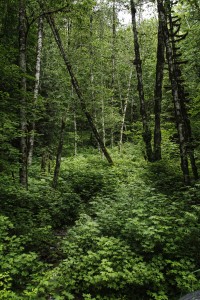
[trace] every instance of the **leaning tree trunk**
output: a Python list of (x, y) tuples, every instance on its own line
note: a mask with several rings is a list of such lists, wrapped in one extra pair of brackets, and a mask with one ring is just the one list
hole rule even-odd
[(162, 93), (163, 77), (165, 58), (165, 47), (163, 31), (163, 26), (161, 17), (159, 11), (158, 13), (158, 33), (157, 54), (156, 75), (156, 79), (154, 93), (154, 102), (155, 100), (154, 107), (155, 120), (154, 135), (154, 147), (153, 160), (156, 161), (161, 160), (161, 111)]
[(152, 155), (151, 136), (151, 132), (148, 121), (147, 116), (145, 101), (144, 92), (143, 82), (142, 71), (142, 64), (140, 56), (140, 50), (139, 46), (137, 29), (136, 22), (136, 11), (135, 4), (133, 0), (130, 0), (131, 8), (132, 22), (132, 26), (134, 37), (134, 42), (135, 58), (134, 63), (136, 67), (137, 76), (138, 84), (138, 90), (140, 102), (140, 111), (142, 119), (143, 129), (143, 138), (146, 148), (146, 154), (148, 161), (152, 161)]
[(47, 13), (45, 16), (50, 26), (56, 42), (58, 46), (62, 56), (64, 62), (71, 78), (71, 80), (72, 84), (80, 102), (82, 110), (84, 113), (87, 119), (93, 133), (102, 151), (108, 162), (112, 165), (113, 161), (104, 144), (101, 138), (93, 120), (91, 115), (87, 109), (84, 97), (80, 88), (77, 80), (73, 72), (72, 67), (65, 50), (63, 46), (62, 41), (59, 34), (58, 29), (57, 29), (53, 18), (52, 15)]
[(178, 84), (176, 79), (175, 70), (176, 72), (175, 67), (173, 59), (173, 52), (172, 47), (170, 41), (169, 31), (167, 25), (167, 13), (164, 7), (163, 0), (158, 0), (157, 2), (158, 6), (158, 10), (160, 14), (163, 25), (163, 32), (165, 41), (167, 61), (168, 61), (169, 76), (171, 83), (172, 92), (175, 114), (176, 124), (179, 137), (180, 152), (181, 162), (181, 168), (183, 173), (184, 181), (185, 184), (189, 184), (190, 182), (189, 170), (188, 166), (187, 145), (187, 141), (185, 125), (182, 113), (182, 109), (178, 90)]
[(20, 128), (21, 132), (20, 143), (20, 166), (19, 173), (20, 181), (21, 185), (27, 189), (28, 187), (28, 180), (27, 159), (27, 126), (26, 107), (27, 103), (26, 102), (26, 92), (27, 88), (26, 85), (26, 76), (25, 76), (27, 68), (26, 65), (27, 64), (26, 59), (26, 17), (25, 4), (24, 0), (20, 0), (19, 5), (19, 65), (21, 72), (20, 93), (21, 91), (20, 108)]
[[(38, 26), (38, 33), (37, 52), (36, 62), (35, 73), (35, 83), (33, 99), (33, 106), (35, 110), (36, 106), (39, 90), (40, 79), (41, 59), (42, 50), (43, 34), (43, 16), (41, 16), (39, 17)], [(32, 164), (33, 152), (34, 147), (35, 131), (35, 113), (33, 113), (33, 119), (30, 138), (29, 139), (29, 144), (28, 161), (28, 165), (30, 165)]]

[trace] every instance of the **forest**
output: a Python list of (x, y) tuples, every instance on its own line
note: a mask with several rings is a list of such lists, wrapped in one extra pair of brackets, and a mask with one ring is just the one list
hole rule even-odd
[(186, 294), (200, 290), (200, 184), (198, 172), (200, 165), (200, 0), (193, 0), (0, 0), (0, 300), (178, 300)]

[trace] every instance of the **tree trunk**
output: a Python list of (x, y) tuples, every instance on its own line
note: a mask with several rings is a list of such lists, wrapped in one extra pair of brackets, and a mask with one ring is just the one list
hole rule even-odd
[[(40, 78), (41, 60), (42, 49), (43, 35), (43, 16), (40, 16), (38, 23), (38, 33), (37, 52), (36, 62), (35, 75), (35, 83), (33, 99), (33, 105), (34, 109), (36, 108), (38, 95), (39, 91)], [(28, 165), (31, 165), (32, 163), (33, 151), (34, 147), (35, 129), (35, 113), (33, 113), (33, 116), (32, 129), (29, 141), (29, 146), (28, 161)]]
[(158, 0), (158, 10), (160, 14), (163, 25), (164, 23), (163, 30), (164, 36), (166, 49), (166, 53), (168, 64), (169, 72), (169, 76), (171, 83), (173, 100), (174, 104), (175, 116), (177, 129), (179, 137), (180, 150), (181, 164), (181, 168), (183, 173), (184, 181), (185, 184), (189, 184), (190, 182), (189, 170), (188, 166), (187, 147), (187, 142), (185, 126), (182, 113), (181, 105), (179, 97), (178, 89), (178, 85), (175, 74), (175, 66), (173, 60), (173, 53), (171, 43), (170, 44), (169, 31), (167, 25), (167, 14), (164, 7), (163, 2), (163, 0)]
[(21, 132), (20, 143), (20, 166), (19, 173), (20, 181), (21, 185), (27, 189), (28, 187), (28, 180), (27, 159), (27, 126), (26, 107), (27, 103), (26, 102), (26, 89), (27, 91), (26, 82), (26, 75), (25, 77), (27, 67), (26, 66), (27, 62), (26, 61), (26, 16), (25, 5), (24, 0), (20, 0), (19, 5), (19, 66), (22, 74), (21, 75), (20, 89), (21, 93), (20, 106), (20, 128)]
[(190, 122), (186, 105), (186, 100), (187, 102), (184, 84), (183, 82), (184, 82), (181, 78), (182, 74), (180, 65), (178, 63), (178, 59), (180, 56), (178, 52), (177, 54), (176, 40), (179, 36), (179, 33), (181, 25), (176, 22), (176, 25), (178, 25), (178, 29), (174, 30), (174, 26), (172, 17), (171, 12), (171, 6), (169, 2), (168, 5), (168, 17), (169, 21), (170, 33), (172, 47), (174, 64), (175, 70), (175, 74), (178, 87), (178, 92), (181, 106), (182, 116), (184, 122), (185, 130), (185, 134), (187, 141), (187, 151), (189, 156), (193, 174), (195, 179), (199, 178), (196, 164), (195, 159), (193, 142), (191, 125)]
[(58, 179), (60, 171), (61, 161), (62, 153), (64, 142), (64, 134), (66, 123), (66, 118), (65, 115), (62, 119), (61, 124), (60, 134), (59, 138), (59, 142), (57, 152), (56, 159), (56, 163), (54, 171), (53, 183), (52, 184), (53, 188), (55, 188), (57, 187)]
[(127, 94), (124, 104), (123, 108), (122, 109), (122, 120), (120, 134), (119, 146), (119, 150), (120, 152), (122, 151), (123, 137), (125, 121), (126, 114), (129, 98), (130, 91), (131, 85), (132, 73), (132, 69), (131, 69), (129, 77), (128, 85)]
[[(73, 116), (74, 116), (73, 120), (74, 128), (74, 156), (77, 156), (78, 146), (77, 144), (78, 140), (77, 124), (77, 102), (78, 101), (74, 100), (73, 111)], [(74, 98), (74, 90), (72, 85), (72, 89), (71, 93), (73, 100)]]
[(77, 136), (78, 138), (77, 131), (77, 122), (76, 111), (76, 107), (74, 110), (74, 156), (77, 156)]
[(154, 105), (155, 123), (154, 134), (154, 146), (153, 161), (157, 161), (161, 159), (161, 122), (160, 118), (161, 112), (162, 90), (163, 78), (164, 65), (165, 61), (165, 57), (164, 53), (165, 51), (165, 47), (163, 31), (163, 26), (161, 18), (159, 11), (158, 12), (158, 18), (159, 22), (158, 27), (158, 35), (157, 54), (156, 75), (156, 80), (155, 84), (154, 97), (155, 104)]
[(99, 134), (96, 127), (91, 115), (88, 111), (86, 107), (85, 99), (83, 97), (82, 92), (80, 88), (77, 80), (73, 72), (71, 64), (65, 51), (59, 34), (58, 30), (55, 25), (53, 17), (49, 14), (45, 14), (46, 18), (50, 26), (54, 36), (56, 42), (60, 50), (63, 59), (67, 69), (71, 78), (72, 84), (80, 101), (81, 107), (87, 119), (93, 133), (102, 151), (109, 163), (109, 164), (113, 165), (113, 162), (111, 157), (103, 143), (102, 139)]
[[(102, 94), (101, 105), (101, 115), (102, 131), (102, 138), (104, 146), (105, 146), (106, 142), (106, 138), (105, 127), (105, 111), (104, 98), (104, 94)], [(103, 85), (103, 77), (102, 79), (102, 87)]]
[[(90, 57), (91, 61), (90, 68), (90, 77), (91, 91), (92, 109), (92, 114), (95, 126), (96, 126), (98, 132), (97, 117), (97, 113), (95, 97), (94, 77), (94, 62), (93, 64), (94, 58), (93, 41), (93, 12), (90, 16), (90, 51)], [(100, 153), (100, 147), (98, 142), (97, 140), (97, 146)]]
[(136, 24), (136, 11), (135, 4), (133, 0), (130, 0), (131, 8), (132, 22), (132, 26), (134, 37), (134, 42), (135, 58), (134, 63), (136, 67), (137, 76), (138, 84), (138, 90), (140, 102), (140, 111), (142, 119), (143, 129), (143, 138), (146, 148), (146, 154), (148, 161), (152, 161), (152, 155), (151, 136), (151, 132), (148, 121), (147, 116), (145, 101), (143, 84), (142, 69), (142, 62), (140, 56), (140, 50), (139, 46), (137, 29)]

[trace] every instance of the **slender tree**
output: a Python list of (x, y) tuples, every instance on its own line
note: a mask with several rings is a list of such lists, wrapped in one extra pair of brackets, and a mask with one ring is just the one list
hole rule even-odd
[(140, 104), (140, 111), (142, 119), (143, 129), (143, 138), (146, 148), (146, 155), (148, 160), (152, 162), (153, 156), (151, 142), (151, 132), (148, 120), (147, 115), (145, 100), (143, 83), (142, 68), (142, 62), (140, 56), (140, 49), (139, 45), (137, 28), (136, 21), (136, 8), (134, 0), (130, 0), (131, 8), (132, 22), (132, 26), (134, 38), (134, 44), (135, 58), (134, 63), (136, 67), (137, 76), (138, 84), (138, 89)]
[[(112, 78), (111, 85), (112, 93), (111, 102), (112, 114), (112, 118), (114, 115), (114, 104), (115, 90), (116, 72), (116, 23), (117, 19), (116, 14), (116, 0), (112, 0)], [(111, 127), (111, 147), (113, 147), (114, 143), (114, 127), (113, 129), (114, 123)]]
[(131, 67), (131, 70), (129, 76), (128, 84), (127, 93), (124, 103), (124, 105), (122, 104), (123, 105), (122, 110), (122, 119), (120, 132), (119, 149), (120, 153), (122, 151), (123, 139), (124, 129), (125, 125), (125, 121), (127, 109), (129, 99), (130, 95), (131, 82), (132, 76), (133, 71)]
[(28, 180), (27, 157), (27, 126), (26, 97), (27, 88), (26, 75), (27, 68), (26, 53), (26, 36), (27, 30), (26, 15), (25, 2), (24, 0), (20, 0), (19, 3), (19, 65), (21, 72), (20, 93), (21, 91), (20, 106), (20, 128), (21, 132), (20, 143), (20, 168), (19, 172), (20, 182), (23, 187), (28, 188)]
[(52, 184), (53, 188), (56, 188), (58, 183), (58, 181), (60, 170), (61, 163), (62, 153), (64, 142), (64, 136), (66, 124), (66, 118), (65, 114), (62, 118), (60, 132), (59, 137), (59, 141), (57, 151), (56, 159), (56, 163), (54, 171), (53, 182)]
[[(37, 101), (39, 90), (40, 79), (41, 59), (42, 52), (43, 34), (43, 16), (40, 16), (38, 20), (38, 29), (37, 48), (36, 64), (35, 71), (35, 82), (33, 98), (33, 105), (34, 109), (35, 109), (37, 105)], [(33, 114), (33, 119), (30, 137), (29, 140), (29, 144), (28, 161), (28, 165), (30, 165), (32, 164), (33, 152), (34, 145), (35, 131), (35, 114)]]
[[(49, 24), (55, 39), (66, 67), (69, 73), (71, 80), (72, 84), (80, 102), (81, 108), (85, 115), (93, 133), (104, 155), (108, 161), (112, 166), (113, 162), (113, 161), (108, 151), (105, 146), (101, 137), (96, 127), (91, 115), (87, 109), (85, 100), (76, 77), (75, 76), (73, 71), (72, 66), (68, 58), (67, 54), (65, 50), (58, 30), (55, 24), (52, 14), (46, 12), (45, 16)], [(39, 2), (40, 5), (43, 10), (43, 5)]]
[(154, 147), (153, 160), (156, 161), (161, 159), (161, 112), (162, 92), (163, 76), (165, 60), (165, 47), (163, 31), (163, 26), (162, 19), (160, 13), (160, 11), (158, 11), (158, 24), (157, 45), (157, 56), (156, 73), (156, 77), (154, 93), (154, 102), (155, 100), (154, 109), (155, 118), (154, 137)]

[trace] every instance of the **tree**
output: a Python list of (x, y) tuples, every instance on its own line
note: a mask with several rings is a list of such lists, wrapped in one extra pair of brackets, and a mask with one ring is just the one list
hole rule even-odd
[(28, 186), (28, 180), (27, 157), (27, 114), (26, 105), (27, 107), (26, 100), (27, 83), (26, 76), (27, 64), (26, 57), (27, 53), (26, 52), (26, 38), (27, 30), (26, 17), (25, 2), (24, 0), (20, 0), (19, 3), (19, 66), (21, 71), (20, 94), (20, 128), (21, 132), (20, 145), (20, 176), (20, 182), (26, 189)]
[(133, 31), (134, 37), (134, 44), (135, 58), (134, 63), (136, 67), (137, 76), (138, 84), (138, 90), (140, 102), (140, 111), (142, 119), (143, 129), (143, 139), (145, 144), (146, 150), (146, 154), (148, 161), (152, 161), (153, 157), (152, 154), (151, 137), (152, 139), (149, 123), (147, 118), (147, 114), (145, 101), (143, 84), (142, 67), (142, 62), (140, 56), (140, 50), (139, 46), (137, 29), (136, 24), (136, 11), (135, 2), (132, 0), (130, 2), (131, 6), (132, 24)]
[(64, 135), (66, 123), (66, 118), (65, 114), (62, 118), (60, 131), (59, 140), (58, 149), (57, 147), (56, 163), (54, 171), (53, 183), (52, 184), (53, 188), (56, 188), (57, 186), (60, 169), (61, 163), (62, 152), (64, 143)]
[(154, 109), (155, 118), (154, 137), (154, 149), (153, 160), (156, 161), (161, 159), (161, 122), (160, 118), (161, 114), (162, 90), (163, 84), (163, 75), (165, 60), (165, 47), (163, 31), (163, 25), (160, 13), (160, 10), (158, 10), (158, 31), (157, 40), (158, 38), (157, 47), (157, 54), (156, 75), (156, 79), (154, 93), (154, 102), (155, 100)]
[(193, 173), (195, 179), (198, 179), (198, 173), (195, 160), (193, 143), (192, 132), (189, 116), (187, 110), (187, 99), (188, 95), (185, 90), (184, 83), (184, 79), (183, 81), (182, 74), (181, 65), (186, 62), (182, 60), (180, 60), (182, 53), (180, 53), (177, 43), (184, 39), (187, 35), (187, 31), (185, 34), (181, 34), (180, 31), (181, 25), (180, 20), (178, 16), (176, 17), (175, 15), (172, 19), (172, 14), (171, 12), (173, 4), (173, 2), (169, 3), (168, 4), (168, 11), (169, 27), (172, 47), (173, 55), (175, 70), (175, 75), (178, 87), (178, 92), (180, 100), (182, 115), (184, 121), (186, 140), (187, 138), (187, 149)]
[[(188, 161), (188, 157), (189, 151), (192, 164), (192, 168), (196, 178), (199, 177), (198, 176), (192, 149), (190, 146), (191, 138), (191, 131), (190, 124), (184, 102), (184, 91), (181, 86), (179, 77), (180, 71), (179, 67), (177, 67), (180, 63), (176, 60), (178, 56), (176, 52), (176, 47), (175, 43), (183, 39), (187, 35), (178, 35), (180, 27), (177, 23), (178, 20), (176, 19), (174, 24), (177, 24), (178, 28), (174, 33), (172, 28), (171, 9), (171, 2), (167, 1), (165, 8), (163, 1), (159, 0), (158, 3), (158, 10), (160, 14), (163, 25), (163, 32), (165, 41), (166, 53), (168, 64), (169, 72), (169, 76), (171, 83), (171, 85), (174, 107), (176, 124), (178, 132), (180, 149), (181, 167), (183, 174), (185, 184), (190, 184), (190, 179)], [(171, 21), (171, 33), (167, 25), (167, 20)], [(168, 10), (165, 9), (168, 7)]]
[(92, 118), (89, 112), (86, 107), (86, 104), (77, 80), (72, 69), (71, 63), (70, 63), (65, 50), (64, 49), (59, 33), (57, 29), (53, 18), (51, 14), (46, 13), (45, 16), (50, 26), (58, 46), (67, 69), (69, 73), (71, 78), (72, 84), (80, 101), (81, 107), (85, 115), (97, 141), (98, 142), (103, 153), (110, 164), (114, 164), (113, 163), (112, 159), (105, 146), (99, 134)]
[[(40, 79), (41, 59), (42, 52), (43, 32), (43, 16), (41, 15), (38, 20), (38, 30), (37, 49), (36, 63), (35, 70), (35, 83), (33, 97), (34, 101), (33, 102), (33, 108), (34, 110), (37, 106), (37, 101), (39, 90)], [(33, 120), (32, 125), (29, 141), (28, 161), (28, 165), (31, 165), (32, 163), (33, 151), (34, 146), (35, 126), (35, 120)], [(35, 119), (35, 113), (33, 116), (33, 119)]]

